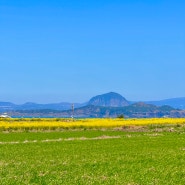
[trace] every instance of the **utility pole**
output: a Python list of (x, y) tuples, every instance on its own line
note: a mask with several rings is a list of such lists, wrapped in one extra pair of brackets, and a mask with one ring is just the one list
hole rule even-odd
[(72, 113), (71, 117), (73, 120), (74, 116), (74, 105), (73, 103), (71, 109), (72, 107)]

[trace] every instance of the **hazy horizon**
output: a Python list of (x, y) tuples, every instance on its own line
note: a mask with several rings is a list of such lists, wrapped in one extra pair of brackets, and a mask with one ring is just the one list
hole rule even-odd
[(0, 95), (0, 101), (6, 101), (21, 104), (26, 102), (45, 103), (73, 102), (82, 103), (87, 101), (94, 96), (112, 91), (120, 94), (127, 99), (131, 101), (150, 101), (181, 97), (185, 97), (185, 87), (183, 83), (185, 80), (185, 26), (184, 22), (185, 18), (184, 7), (185, 9), (185, 1), (180, 0), (174, 1), (170, 0), (154, 1), (140, 0), (142, 1), (130, 0), (124, 0), (80, 1), (74, 0), (68, 1), (30, 0), (26, 1), (18, 0), (0, 1), (0, 22), (1, 26), (0, 33), (0, 62), (1, 66), (0, 81), (1, 86)]

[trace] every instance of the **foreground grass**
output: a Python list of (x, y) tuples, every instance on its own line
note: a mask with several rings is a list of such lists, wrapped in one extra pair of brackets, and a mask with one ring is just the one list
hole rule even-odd
[(14, 132), (0, 133), (0, 184), (41, 184), (45, 185), (72, 184), (101, 184), (132, 185), (141, 184), (145, 185), (149, 184), (162, 185), (160, 184), (169, 185), (176, 184), (181, 185), (185, 185), (185, 133), (183, 128), (173, 131), (175, 132), (170, 132), (163, 130), (159, 132), (153, 132), (156, 130), (151, 130), (139, 132), (134, 132), (119, 130), (79, 130), (73, 131), (71, 130), (59, 132), (55, 131), (51, 132)]

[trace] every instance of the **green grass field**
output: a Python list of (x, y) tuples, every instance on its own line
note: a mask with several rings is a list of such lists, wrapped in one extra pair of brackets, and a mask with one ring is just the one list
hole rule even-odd
[(55, 185), (64, 184), (74, 185), (79, 184), (94, 184), (137, 185), (185, 185), (185, 131), (171, 132), (155, 132), (151, 131), (137, 132), (127, 132), (116, 130), (65, 130), (67, 131), (37, 132), (19, 132), (15, 133), (11, 132), (4, 133), (0, 132), (0, 185), (10, 184), (14, 185), (29, 184)]

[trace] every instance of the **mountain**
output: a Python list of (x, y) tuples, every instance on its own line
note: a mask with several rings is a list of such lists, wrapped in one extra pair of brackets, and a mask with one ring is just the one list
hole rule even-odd
[(157, 101), (146, 101), (145, 103), (149, 104), (153, 104), (157, 106), (168, 105), (175, 108), (180, 109), (184, 109), (185, 111), (185, 97), (181, 97), (183, 98), (176, 98), (168, 99)]
[(119, 94), (114, 92), (109, 92), (111, 93), (108, 93), (96, 96), (90, 99), (90, 102), (89, 100), (88, 105), (100, 106), (109, 107), (121, 107), (128, 106), (129, 104), (129, 103), (124, 97)]

